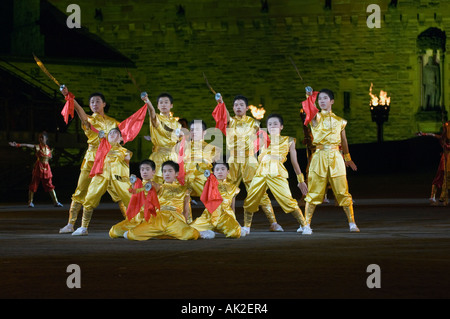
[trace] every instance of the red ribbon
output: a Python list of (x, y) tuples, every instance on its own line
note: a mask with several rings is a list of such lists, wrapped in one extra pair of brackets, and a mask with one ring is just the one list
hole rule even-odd
[(317, 91), (314, 91), (312, 95), (308, 96), (308, 98), (304, 101), (302, 103), (303, 110), (305, 111), (306, 115), (306, 117), (304, 123), (305, 126), (309, 124), (311, 121), (316, 115), (319, 112), (314, 103), (315, 103), (318, 93)]
[(68, 124), (69, 118), (69, 116), (74, 117), (74, 99), (75, 97), (70, 91), (65, 97), (66, 102), (61, 113), (63, 117), (66, 124)]
[(226, 135), (227, 121), (227, 112), (226, 108), (225, 103), (218, 103), (213, 112), (212, 111), (212, 115), (216, 122), (216, 128), (218, 128), (222, 131), (224, 135)]
[(183, 185), (185, 184), (185, 175), (184, 160), (185, 152), (184, 154), (185, 142), (185, 137), (184, 134), (180, 145), (180, 147), (177, 162), (179, 166), (178, 178), (177, 176), (177, 178), (180, 184)]
[(118, 127), (121, 132), (123, 141), (124, 144), (133, 140), (137, 136), (141, 129), (147, 112), (147, 106), (146, 104), (128, 118), (121, 122)]
[(261, 148), (260, 141), (260, 135), (263, 135), (264, 141), (267, 149), (271, 142), (269, 137), (267, 133), (263, 130), (259, 130), (256, 134), (257, 136), (256, 140), (254, 142), (254, 153), (257, 153), (260, 149)]
[(158, 201), (156, 190), (152, 187), (146, 196), (144, 191), (136, 192), (136, 190), (143, 187), (142, 182), (139, 178), (137, 178), (133, 188), (129, 190), (132, 194), (126, 213), (128, 220), (130, 220), (136, 216), (139, 212), (142, 206), (144, 206), (144, 217), (147, 222), (151, 216), (156, 216), (156, 208), (160, 209), (159, 199)]
[[(124, 144), (133, 140), (137, 136), (141, 129), (146, 116), (147, 106), (145, 105), (139, 109), (139, 110), (119, 124), (118, 127), (121, 133)], [(92, 177), (103, 172), (104, 161), (108, 152), (111, 148), (106, 135), (102, 140), (97, 151), (95, 158), (93, 167), (90, 173), (90, 177)], [(95, 127), (91, 125), (91, 130), (97, 133), (99, 132)], [(106, 131), (105, 134), (109, 134)]]
[(93, 177), (97, 174), (101, 174), (103, 171), (104, 162), (107, 155), (111, 148), (111, 146), (106, 137), (101, 140), (101, 141), (95, 156), (94, 163), (89, 176)]
[(212, 214), (220, 205), (223, 201), (223, 199), (218, 189), (218, 182), (216, 178), (212, 173), (208, 178), (204, 186), (200, 199), (204, 204), (210, 214)]

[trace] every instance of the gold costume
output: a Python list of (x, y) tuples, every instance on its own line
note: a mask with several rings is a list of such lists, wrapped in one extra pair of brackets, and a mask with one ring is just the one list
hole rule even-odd
[[(125, 232), (130, 230), (136, 227), (142, 223), (145, 219), (144, 210), (144, 206), (142, 206), (138, 214), (135, 216), (130, 220), (127, 218), (113, 226), (111, 228), (109, 232), (109, 236), (112, 238), (117, 238), (122, 237)], [(149, 180), (143, 180), (142, 183), (144, 185), (149, 182), (152, 182)], [(146, 197), (148, 193), (145, 189), (143, 190)]]
[(187, 224), (183, 214), (185, 203), (185, 197), (190, 195), (187, 186), (182, 186), (177, 181), (172, 183), (163, 183), (158, 191), (158, 198), (160, 205), (160, 211), (153, 217), (148, 222), (144, 221), (141, 224), (127, 232), (126, 238), (130, 240), (136, 240), (141, 241), (153, 238), (163, 238), (185, 240), (194, 240), (198, 239), (200, 235), (198, 231)]
[[(255, 174), (258, 165), (258, 161), (254, 155), (254, 148), (253, 143), (256, 138), (256, 132), (259, 130), (260, 122), (251, 117), (245, 115), (241, 117), (238, 116), (230, 117), (227, 127), (227, 131), (226, 142), (229, 153), (228, 163), (230, 168), (228, 178), (229, 182), (239, 187), (241, 181), (243, 182), (248, 193), (250, 185)], [(271, 224), (276, 222), (276, 220), (271, 202), (267, 192), (261, 194), (259, 203), (265, 214)]]
[(82, 227), (87, 228), (91, 219), (93, 211), (99, 204), (101, 198), (106, 191), (109, 193), (114, 201), (121, 201), (125, 207), (128, 206), (131, 196), (130, 192), (128, 190), (131, 186), (128, 178), (130, 174), (129, 170), (129, 166), (125, 159), (128, 155), (131, 157), (132, 153), (128, 150), (117, 143), (114, 143), (106, 156), (103, 168), (103, 172), (92, 177), (83, 205), (83, 212)]
[[(78, 214), (81, 209), (83, 201), (84, 202), (91, 179), (89, 176), (91, 170), (95, 159), (95, 155), (100, 144), (100, 140), (97, 133), (90, 129), (83, 126), (83, 129), (87, 138), (88, 148), (86, 152), (80, 169), (80, 173), (76, 189), (72, 196), (72, 201), (69, 213), (69, 219), (68, 223), (74, 225), (77, 219)], [(113, 118), (106, 115), (102, 116), (94, 112), (92, 116), (87, 116), (89, 122), (96, 130), (108, 133), (112, 129), (118, 126), (119, 122)], [(120, 201), (120, 198), (114, 198), (114, 202)]]
[(207, 179), (204, 174), (204, 170), (212, 170), (212, 164), (216, 158), (220, 155), (220, 150), (213, 145), (207, 143), (203, 140), (199, 141), (191, 141), (186, 143), (184, 160), (185, 174), (185, 180), (186, 184), (191, 191), (191, 196), (200, 197)]
[(308, 181), (308, 193), (305, 198), (306, 205), (305, 210), (307, 224), (310, 224), (313, 213), (316, 205), (321, 204), (324, 198), (328, 183), (330, 184), (338, 204), (343, 207), (348, 219), (349, 224), (354, 222), (352, 198), (348, 191), (348, 186), (346, 176), (346, 167), (343, 156), (340, 151), (341, 139), (341, 133), (345, 128), (347, 121), (337, 116), (330, 111), (322, 111), (316, 115), (316, 126), (311, 125), (311, 132), (313, 136), (313, 145), (317, 146), (312, 158), (309, 168)]
[[(263, 149), (258, 158), (259, 164), (249, 189), (247, 197), (244, 202), (244, 211), (250, 213), (258, 211), (259, 199), (269, 188), (277, 201), (285, 213), (289, 213), (296, 212), (294, 216), (301, 218), (301, 213), (298, 203), (292, 196), (287, 178), (289, 177), (286, 169), (283, 164), (286, 160), (290, 145), (295, 142), (295, 138), (284, 136), (270, 136), (271, 143), (268, 147)], [(297, 216), (300, 210), (300, 216)], [(249, 225), (244, 226), (249, 227)]]
[(195, 220), (190, 226), (200, 231), (210, 230), (224, 234), (226, 237), (237, 238), (241, 237), (241, 227), (239, 223), (236, 219), (235, 213), (232, 207), (233, 200), (240, 190), (234, 185), (226, 181), (218, 181), (218, 189), (223, 199), (223, 201), (219, 207), (211, 214), (206, 208), (202, 215)]
[(176, 133), (176, 129), (181, 129), (181, 124), (172, 116), (168, 117), (160, 114), (156, 114), (156, 120), (158, 124), (155, 127), (150, 119), (150, 130), (151, 140), (153, 144), (152, 152), (149, 158), (155, 162), (156, 168), (154, 179), (155, 182), (161, 184), (164, 182), (162, 175), (162, 171), (161, 167), (163, 162), (170, 160), (177, 162), (178, 156), (174, 149), (175, 146), (179, 139)]

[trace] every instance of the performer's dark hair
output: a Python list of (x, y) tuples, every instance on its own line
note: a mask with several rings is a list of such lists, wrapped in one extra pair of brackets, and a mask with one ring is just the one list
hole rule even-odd
[[(188, 128), (188, 122), (186, 118), (181, 118), (177, 121), (182, 125), (182, 128)], [(185, 123), (186, 127), (184, 125)]]
[(276, 113), (273, 113), (269, 115), (266, 121), (266, 125), (267, 127), (267, 123), (270, 118), (278, 118), (279, 121), (281, 125), (285, 125), (282, 123), (284, 123), (283, 118), (282, 116)]
[(248, 99), (243, 95), (237, 95), (234, 97), (233, 104), (234, 106), (235, 101), (238, 100), (242, 100), (244, 101), (246, 106), (248, 106)]
[(203, 120), (199, 119), (196, 119), (192, 120), (189, 124), (189, 128), (188, 126), (189, 130), (193, 124), (196, 124), (200, 122), (202, 124), (203, 130), (204, 131), (206, 131), (207, 127), (206, 123)]
[(157, 103), (158, 103), (160, 98), (165, 97), (169, 98), (171, 104), (173, 104), (173, 98), (169, 93), (165, 92), (163, 93), (161, 93), (157, 98)]
[(100, 92), (96, 92), (92, 93), (89, 97), (89, 102), (91, 98), (95, 96), (97, 96), (101, 98), (103, 102), (106, 102), (105, 96), (101, 93)]
[(49, 136), (48, 134), (45, 130), (43, 131), (38, 135), (41, 135), (47, 138), (48, 140)]
[(153, 160), (147, 159), (145, 159), (141, 161), (139, 165), (139, 169), (142, 165), (147, 165), (151, 166), (152, 170), (155, 170), (156, 168), (155, 162)]
[(115, 127), (111, 129), (108, 133), (108, 135), (111, 131), (115, 130), (119, 132), (120, 136), (122, 136), (122, 134), (119, 128), (117, 127)]
[(330, 100), (334, 100), (334, 95), (333, 91), (330, 90), (325, 88), (325, 89), (320, 90), (318, 94), (319, 95), (320, 93), (324, 93), (328, 95), (330, 99)]
[(167, 161), (165, 161), (161, 166), (161, 170), (163, 170), (164, 166), (168, 165), (174, 168), (175, 172), (179, 172), (179, 165), (173, 161), (169, 160)]

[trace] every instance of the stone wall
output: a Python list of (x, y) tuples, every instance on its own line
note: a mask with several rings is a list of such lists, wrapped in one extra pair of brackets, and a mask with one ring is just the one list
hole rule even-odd
[[(384, 127), (384, 140), (389, 141), (408, 139), (420, 128), (439, 130), (439, 121), (429, 121), (422, 127), (416, 116), (420, 108), (420, 69), (416, 44), (417, 36), (429, 27), (436, 27), (447, 32), (450, 28), (450, 1), (399, 0), (397, 7), (389, 6), (389, 1), (365, 1), (331, 0), (331, 9), (324, 8), (325, 1), (305, 0), (250, 1), (172, 0), (156, 1), (130, 0), (116, 1), (94, 0), (76, 0), (80, 7), (82, 25), (133, 61), (137, 67), (130, 69), (141, 90), (146, 90), (156, 106), (156, 95), (166, 91), (174, 96), (174, 115), (188, 119), (203, 118), (210, 127), (214, 125), (211, 113), (215, 105), (214, 96), (207, 88), (203, 76), (204, 71), (215, 90), (222, 93), (230, 111), (233, 95), (245, 94), (253, 105), (263, 104), (269, 114), (276, 111), (285, 117), (284, 134), (297, 137), (300, 148), (303, 134), (298, 115), (300, 104), (304, 97), (304, 85), (296, 73), (288, 57), (295, 61), (306, 84), (318, 89), (326, 87), (335, 91), (336, 98), (334, 112), (348, 120), (347, 135), (350, 144), (375, 142), (377, 138), (376, 124), (371, 121), (368, 90), (372, 82), (376, 95), (381, 90), (387, 91), (392, 100), (389, 120)], [(77, 97), (83, 97), (85, 102), (92, 91), (103, 91), (111, 105), (110, 115), (122, 120), (140, 106), (139, 91), (128, 78), (126, 67), (64, 63), (53, 62), (47, 66), (56, 77), (70, 86)], [(381, 28), (368, 29), (366, 7), (372, 3), (379, 4), (381, 11)], [(141, 137), (149, 133), (147, 125), (131, 148), (139, 148), (140, 157), (149, 154), (151, 145)], [(14, 63), (18, 66), (44, 81), (48, 81), (32, 61)], [(64, 12), (72, 0), (50, 0), (49, 2)], [(343, 92), (350, 92), (350, 107), (344, 111)], [(448, 86), (449, 64), (446, 58), (443, 63), (446, 81), (443, 85)], [(445, 104), (450, 102), (450, 90), (446, 89), (443, 98)], [(61, 48), (67, 48), (61, 38)]]

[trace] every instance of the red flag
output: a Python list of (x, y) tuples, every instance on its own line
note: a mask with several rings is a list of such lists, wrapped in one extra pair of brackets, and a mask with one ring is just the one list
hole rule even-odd
[(140, 211), (140, 210), (144, 205), (144, 217), (147, 222), (150, 219), (151, 215), (156, 216), (156, 208), (160, 208), (159, 202), (155, 188), (151, 188), (146, 196), (144, 191), (135, 192), (139, 189), (142, 189), (143, 187), (142, 181), (138, 178), (137, 178), (133, 188), (129, 190), (133, 194), (131, 197), (126, 214), (129, 221), (136, 216)]
[(138, 177), (135, 182), (132, 189), (131, 187), (129, 190), (132, 195), (126, 213), (128, 220), (130, 220), (134, 217), (139, 213), (140, 209), (144, 203), (144, 199), (145, 194), (142, 192), (136, 193), (136, 189), (138, 188), (142, 188), (142, 182)]
[(254, 153), (257, 153), (261, 147), (260, 142), (260, 135), (263, 135), (263, 137), (267, 148), (270, 144), (270, 139), (267, 133), (263, 130), (259, 130), (256, 134), (257, 136), (256, 140), (254, 142)]
[(65, 97), (66, 102), (61, 113), (63, 117), (66, 124), (68, 124), (69, 116), (74, 117), (74, 99), (75, 97), (70, 91)]
[(103, 172), (104, 161), (107, 155), (111, 148), (111, 146), (106, 137), (101, 140), (101, 141), (97, 151), (95, 157), (94, 163), (89, 176), (92, 177)]
[(306, 117), (304, 123), (305, 126), (309, 124), (311, 121), (316, 115), (319, 112), (314, 103), (315, 103), (318, 93), (317, 91), (314, 91), (306, 100), (302, 102), (302, 107), (306, 114)]
[(179, 167), (179, 171), (178, 176), (177, 178), (180, 184), (183, 185), (185, 184), (185, 176), (184, 159), (185, 153), (184, 155), (185, 141), (185, 137), (183, 134), (182, 142), (181, 140), (180, 146), (177, 163), (178, 163)]
[(218, 182), (216, 178), (212, 173), (208, 178), (204, 186), (200, 199), (204, 204), (210, 214), (212, 214), (220, 205), (223, 201), (223, 199), (218, 189)]
[(212, 115), (216, 122), (216, 128), (218, 128), (222, 131), (224, 135), (226, 135), (227, 121), (227, 112), (226, 108), (225, 103), (218, 103), (213, 112)]
[(146, 116), (147, 108), (146, 104), (128, 118), (121, 122), (118, 127), (121, 132), (123, 141), (124, 144), (133, 140), (137, 136), (141, 129)]
[(151, 215), (156, 216), (156, 208), (160, 209), (160, 205), (159, 202), (155, 188), (152, 187), (145, 198), (144, 209), (144, 216), (147, 222), (150, 219)]

